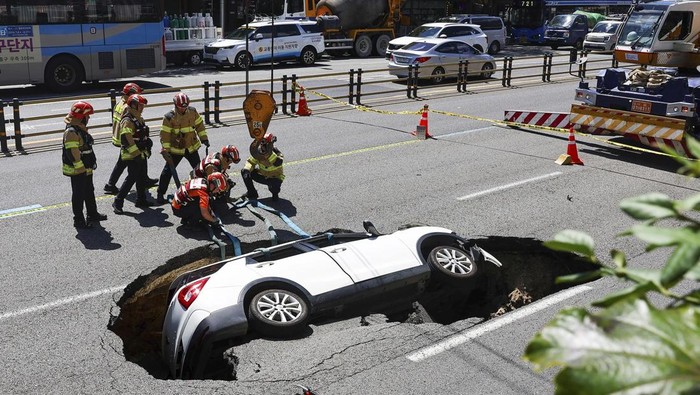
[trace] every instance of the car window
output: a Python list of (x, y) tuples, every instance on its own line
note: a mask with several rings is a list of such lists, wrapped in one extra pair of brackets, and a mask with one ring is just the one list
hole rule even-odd
[(456, 27), (450, 28), (450, 33), (446, 36), (450, 37), (463, 36), (467, 36), (475, 34), (475, 30), (473, 28), (466, 26), (462, 27)]
[(322, 33), (323, 31), (322, 27), (318, 24), (314, 24), (304, 24), (299, 26), (307, 33)]
[(276, 32), (275, 37), (289, 37), (296, 36), (300, 35), (298, 28), (294, 25), (278, 25), (280, 26), (275, 26), (275, 28)]
[(443, 53), (450, 53), (452, 54), (457, 53), (457, 47), (455, 42), (448, 42), (441, 45), (436, 48), (436, 52)]
[(482, 30), (500, 30), (503, 26), (502, 22), (500, 18), (473, 18), (472, 23), (480, 26)]
[(256, 253), (250, 255), (249, 258), (253, 260), (258, 262), (271, 261), (275, 261), (304, 253), (310, 250), (303, 245), (293, 244), (282, 248), (277, 248), (261, 249)]
[(434, 47), (436, 45), (435, 44), (424, 42), (413, 42), (401, 48), (402, 50), (423, 51), (427, 51)]
[(466, 43), (458, 42), (457, 44), (456, 42), (457, 51), (458, 53), (463, 54), (470, 55), (474, 55), (478, 54), (478, 51), (474, 48)]
[(408, 34), (408, 36), (415, 37), (435, 37), (440, 30), (440, 28), (438, 27), (419, 26)]
[(270, 39), (272, 36), (272, 26), (262, 26), (255, 30), (254, 35), (261, 34), (263, 39)]

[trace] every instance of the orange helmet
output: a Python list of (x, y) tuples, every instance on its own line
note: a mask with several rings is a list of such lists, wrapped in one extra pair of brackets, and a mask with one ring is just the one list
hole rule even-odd
[(83, 101), (79, 101), (74, 103), (71, 107), (69, 115), (74, 118), (82, 119), (94, 113), (94, 108), (88, 103)]
[(227, 187), (227, 181), (225, 175), (220, 172), (214, 172), (207, 176), (208, 184), (209, 182), (210, 190), (213, 186), (212, 193), (220, 193), (226, 191)]
[(227, 157), (229, 161), (229, 162), (238, 163), (240, 162), (240, 157), (239, 150), (233, 145), (228, 145), (221, 148), (221, 156), (223, 157)]
[(129, 83), (125, 84), (122, 91), (124, 95), (127, 95), (138, 94), (142, 93), (142, 88), (138, 85), (135, 83)]
[(173, 99), (174, 105), (179, 108), (186, 108), (190, 105), (190, 101), (189, 97), (185, 94), (181, 92), (175, 95)]
[(266, 143), (273, 143), (277, 141), (277, 140), (276, 136), (271, 133), (266, 133), (263, 137), (263, 141)]
[(148, 101), (147, 100), (143, 95), (137, 94), (132, 94), (127, 100), (127, 105), (132, 108), (136, 109), (138, 104), (141, 104), (146, 105)]

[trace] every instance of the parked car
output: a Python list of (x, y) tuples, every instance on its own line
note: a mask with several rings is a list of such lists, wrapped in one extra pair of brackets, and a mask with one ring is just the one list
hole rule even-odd
[(391, 54), (388, 66), (390, 74), (402, 78), (408, 77), (408, 65), (418, 65), (418, 76), (424, 78), (429, 75), (432, 83), (437, 84), (443, 82), (449, 75), (456, 77), (459, 71), (459, 61), (468, 61), (467, 72), (473, 75), (480, 73), (482, 78), (489, 78), (493, 75), (495, 67), (495, 59), (490, 55), (482, 53), (464, 42), (452, 39), (421, 39), (405, 46)]
[[(247, 64), (277, 61), (298, 61), (305, 65), (311, 65), (315, 63), (319, 54), (325, 50), (325, 45), (321, 27), (314, 21), (290, 20), (279, 20), (272, 25), (271, 21), (253, 22), (240, 27), (223, 38), (208, 44), (204, 48), (204, 62), (212, 63), (218, 67), (232, 66), (239, 69), (245, 69)], [(248, 51), (246, 51), (246, 35), (248, 39)], [(272, 48), (274, 34), (274, 60)]]
[(420, 26), (411, 31), (408, 35), (391, 40), (388, 45), (386, 53), (387, 60), (392, 52), (410, 43), (423, 38), (447, 38), (459, 40), (470, 44), (480, 52), (483, 52), (487, 47), (487, 35), (476, 25), (453, 23), (428, 23)]
[(466, 287), (485, 283), (480, 277), (487, 271), (486, 262), (501, 268), (501, 263), (487, 252), (448, 229), (424, 226), (408, 228), (389, 234), (381, 234), (366, 220), (364, 224), (366, 232), (323, 234), (282, 244), (218, 262), (181, 275), (170, 286), (167, 309), (162, 332), (162, 352), (172, 378), (193, 378), (202, 376), (212, 349), (253, 329), (259, 334), (275, 337), (291, 336), (305, 329), (310, 319), (325, 312), (336, 312), (349, 305), (376, 306), (406, 302), (420, 294), (429, 283), (435, 281)]
[(546, 45), (550, 45), (551, 49), (556, 49), (562, 46), (572, 46), (578, 49), (582, 49), (584, 39), (588, 31), (588, 24), (586, 15), (568, 14), (554, 16), (548, 24), (546, 28), (544, 37)]
[(478, 25), (487, 36), (488, 48), (488, 53), (492, 55), (498, 53), (506, 44), (507, 33), (505, 25), (501, 17), (491, 16), (483, 14), (454, 14), (450, 16), (440, 18), (435, 22), (464, 23)]
[(624, 25), (622, 21), (605, 20), (597, 23), (593, 28), (590, 33), (587, 34), (583, 43), (583, 48), (589, 50), (595, 50), (612, 51), (616, 44), (621, 26)]

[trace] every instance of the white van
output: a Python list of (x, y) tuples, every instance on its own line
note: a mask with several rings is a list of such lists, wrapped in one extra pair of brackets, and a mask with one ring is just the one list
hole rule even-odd
[(503, 21), (500, 17), (481, 14), (454, 14), (450, 16), (438, 19), (437, 22), (443, 22), (462, 23), (479, 25), (482, 31), (487, 35), (488, 45), (488, 53), (493, 55), (497, 53), (503, 48), (506, 43), (507, 32)]
[(591, 31), (587, 34), (583, 43), (583, 49), (590, 50), (612, 51), (616, 44), (621, 27), (624, 23), (622, 21), (610, 20), (605, 20), (597, 23)]

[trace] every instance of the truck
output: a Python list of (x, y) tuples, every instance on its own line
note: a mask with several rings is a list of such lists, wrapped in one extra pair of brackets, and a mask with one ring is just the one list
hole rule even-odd
[[(410, 19), (401, 13), (401, 7), (406, 0), (305, 0), (303, 12), (304, 17), (318, 20), (323, 29), (326, 53), (330, 55), (340, 55), (350, 50), (356, 57), (365, 58), (371, 55), (384, 56), (389, 42), (396, 37), (395, 30), (400, 25), (410, 25)], [(292, 16), (297, 14), (292, 12)]]
[(638, 64), (638, 68), (631, 71), (624, 68), (610, 68), (598, 74), (594, 87), (582, 80), (575, 92), (575, 100), (582, 104), (572, 104), (569, 120), (575, 129), (597, 134), (610, 133), (627, 137), (654, 148), (667, 147), (681, 155), (690, 156), (685, 140), (686, 136), (700, 137), (700, 125), (698, 111), (700, 104), (700, 80), (695, 69), (700, 63), (700, 18), (692, 18), (700, 12), (700, 1), (672, 1), (664, 0), (638, 4), (632, 7), (622, 28), (614, 53), (615, 59), (622, 62)]
[[(192, 66), (197, 66), (203, 63), (203, 50), (206, 45), (222, 37), (222, 33), (221, 29), (213, 25), (213, 21), (209, 15), (202, 17), (201, 14), (194, 15), (190, 17), (186, 16), (169, 19), (165, 26), (165, 40), (166, 62), (181, 66), (187, 63)], [(184, 22), (186, 17), (187, 23)]]

